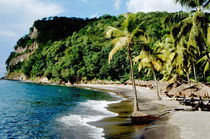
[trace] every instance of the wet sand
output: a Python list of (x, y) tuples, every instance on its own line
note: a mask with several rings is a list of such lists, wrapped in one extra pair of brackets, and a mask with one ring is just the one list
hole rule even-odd
[(145, 113), (155, 115), (162, 115), (160, 120), (158, 120), (148, 125), (136, 126), (132, 125), (128, 116), (132, 113), (132, 101), (133, 95), (132, 90), (132, 86), (120, 85), (105, 85), (85, 84), (81, 84), (76, 87), (87, 87), (104, 91), (110, 91), (119, 93), (124, 96), (128, 97), (128, 102), (124, 101), (118, 104), (112, 104), (108, 109), (111, 111), (119, 113), (119, 116), (110, 118), (107, 118), (93, 124), (99, 127), (104, 128), (105, 138), (123, 138), (130, 139), (128, 138), (157, 139), (182, 139), (180, 138), (187, 139), (198, 138), (202, 139), (210, 138), (210, 112), (200, 112), (198, 111), (194, 112), (190, 111), (192, 107), (180, 105), (177, 101), (167, 100), (165, 96), (161, 94), (162, 100), (157, 100), (157, 97), (155, 91), (150, 89), (141, 87), (137, 87), (140, 110)]
[(144, 125), (137, 127), (133, 126), (130, 121), (129, 116), (132, 112), (132, 106), (133, 106), (132, 102), (124, 101), (121, 102), (117, 104), (111, 104), (108, 110), (119, 114), (118, 116), (114, 117), (106, 118), (100, 121), (94, 122), (96, 123), (90, 123), (93, 124), (95, 126), (100, 127), (104, 129), (105, 137), (105, 138), (118, 139), (129, 138), (133, 138), (135, 137), (135, 133), (139, 133), (146, 125)]
[[(107, 92), (111, 91), (123, 96), (127, 98), (127, 100), (120, 103), (115, 104), (111, 104), (107, 110), (120, 114), (116, 117), (107, 118), (97, 122), (91, 124), (104, 129), (105, 137), (106, 138), (114, 138), (119, 139), (123, 138), (127, 139), (132, 138), (153, 138), (162, 139), (165, 132), (167, 130), (177, 135), (179, 133), (177, 127), (172, 125), (167, 125), (166, 127), (166, 124), (168, 120), (168, 114), (164, 116), (159, 120), (150, 124), (151, 125), (133, 125), (130, 120), (129, 115), (131, 115), (132, 114), (133, 106), (132, 86), (116, 85), (93, 85), (88, 84), (83, 85), (78, 85), (77, 87), (89, 88), (102, 91), (107, 91)], [(140, 92), (138, 98), (139, 96), (139, 103), (140, 109), (144, 112), (148, 114), (156, 115), (165, 114), (164, 110), (168, 110), (171, 109), (176, 108), (176, 104), (172, 103), (168, 105), (165, 105), (159, 102), (158, 104), (156, 101), (157, 97), (155, 93), (151, 90), (147, 88), (137, 87), (138, 92)], [(170, 135), (173, 136), (173, 134)]]

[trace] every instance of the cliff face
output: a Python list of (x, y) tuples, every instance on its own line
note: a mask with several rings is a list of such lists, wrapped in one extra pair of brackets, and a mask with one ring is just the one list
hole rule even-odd
[(6, 63), (7, 63), (7, 71), (6, 78), (10, 79), (21, 80), (25, 80), (27, 76), (22, 73), (18, 73), (20, 72), (15, 70), (10, 70), (13, 68), (11, 67), (16, 67), (18, 64), (23, 63), (23, 62), (28, 60), (31, 55), (36, 51), (39, 46), (39, 44), (36, 40), (36, 39), (38, 36), (38, 31), (34, 26), (32, 32), (28, 33), (30, 34), (23, 37), (25, 38), (21, 38), (19, 41), (19, 44), (21, 41), (22, 45), (18, 45), (18, 41), (17, 44), (15, 47), (15, 51), (11, 53), (11, 54)]
[(25, 61), (23, 60), (28, 60), (29, 56), (35, 52), (39, 45), (37, 42), (32, 43), (30, 46), (24, 48), (20, 46), (21, 47), (18, 47), (15, 51), (16, 54), (20, 54), (20, 55), (16, 57), (12, 60), (9, 62), (9, 66), (14, 66), (21, 62)]
[(31, 39), (34, 39), (38, 37), (38, 31), (36, 27), (33, 27), (33, 31), (31, 32), (29, 36), (30, 36)]

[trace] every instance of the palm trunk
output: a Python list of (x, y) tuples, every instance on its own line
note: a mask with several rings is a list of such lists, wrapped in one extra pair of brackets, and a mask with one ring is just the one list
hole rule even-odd
[(139, 111), (138, 100), (136, 88), (134, 76), (133, 69), (133, 65), (131, 51), (131, 44), (128, 45), (129, 55), (130, 66), (131, 78), (133, 86), (134, 94), (134, 113), (138, 112)]
[(195, 63), (193, 61), (193, 65), (194, 77), (197, 85), (197, 79), (195, 67)]
[(190, 80), (188, 67), (186, 66), (185, 65), (186, 75), (187, 73), (187, 78), (188, 84), (190, 84)]
[(189, 72), (187, 70), (187, 79), (189, 85), (190, 83)]
[(154, 66), (151, 64), (152, 68), (152, 71), (154, 76), (156, 87), (156, 91), (158, 99), (159, 100), (161, 100), (161, 98), (159, 94), (158, 84), (155, 72)]

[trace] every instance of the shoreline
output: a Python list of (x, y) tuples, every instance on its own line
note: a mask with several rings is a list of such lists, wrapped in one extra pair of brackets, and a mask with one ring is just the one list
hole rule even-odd
[[(162, 139), (164, 135), (167, 138), (173, 138), (175, 133), (176, 137), (180, 134), (177, 126), (172, 125), (168, 123), (170, 113), (165, 115), (159, 120), (155, 121), (148, 125), (132, 125), (131, 121), (128, 122), (124, 124), (126, 124), (130, 123), (130, 125), (127, 125), (127, 130), (123, 129), (124, 128), (122, 123), (120, 131), (115, 130), (116, 132), (113, 137), (119, 138), (120, 134), (127, 135), (128, 138), (151, 138)], [(176, 107), (181, 109), (184, 107), (182, 106), (177, 107), (178, 103), (179, 102), (174, 102), (172, 101), (170, 105), (166, 107), (165, 102), (161, 104), (157, 98), (156, 93), (152, 90), (148, 88), (142, 87), (137, 87), (140, 103), (140, 109), (144, 112), (148, 114), (157, 115), (159, 115), (165, 111), (171, 109), (172, 112)], [(132, 86), (124, 85), (106, 85), (84, 84), (78, 84), (80, 85), (75, 85), (75, 87), (89, 88), (95, 90), (102, 90), (108, 92), (112, 91), (113, 92), (117, 92), (129, 99), (127, 103), (131, 103), (130, 104), (130, 112), (131, 113), (127, 114), (127, 119), (131, 120), (128, 116), (132, 113), (133, 105)], [(108, 121), (109, 123), (109, 119), (106, 118), (101, 120), (96, 123), (100, 123), (94, 125), (104, 128), (105, 132), (105, 137), (110, 136), (109, 134), (111, 134), (109, 130), (106, 134), (106, 126), (101, 126), (101, 124), (99, 124), (104, 122), (102, 121)], [(117, 111), (113, 109), (118, 109), (118, 108), (123, 105), (119, 104), (116, 104), (119, 106), (112, 108), (112, 106), (109, 106), (108, 110), (112, 110), (110, 111), (115, 112)], [(174, 133), (170, 135), (165, 135), (165, 131), (167, 131), (168, 129), (168, 133)], [(109, 128), (114, 126), (110, 124)], [(120, 117), (120, 114), (119, 117), (113, 117), (116, 119)], [(126, 103), (125, 101), (120, 102), (122, 103)], [(139, 94), (141, 90), (142, 94)], [(119, 129), (117, 126), (114, 127)], [(158, 129), (161, 127), (162, 130)], [(116, 133), (119, 133), (117, 136)], [(114, 124), (118, 124), (120, 123), (116, 123)], [(123, 136), (121, 137), (125, 137), (127, 136)], [(158, 132), (161, 131), (161, 133)]]
[[(145, 127), (141, 130), (137, 130), (138, 134), (134, 133), (135, 134), (134, 138), (143, 138), (154, 139), (152, 138), (161, 139), (172, 139), (176, 138), (177, 139), (181, 138), (185, 139), (198, 138), (209, 138), (210, 136), (209, 130), (210, 130), (210, 122), (206, 122), (210, 120), (210, 112), (198, 111), (190, 111), (193, 109), (189, 106), (180, 105), (177, 101), (171, 100), (167, 100), (165, 96), (161, 94), (162, 100), (157, 100), (157, 97), (155, 91), (148, 88), (141, 87), (137, 87), (140, 110), (148, 114), (159, 115), (163, 114), (160, 120), (155, 121)], [(84, 84), (79, 84), (74, 87), (86, 87), (94, 89), (102, 89), (108, 92), (110, 91), (117, 92), (123, 95), (127, 96), (128, 100), (133, 99), (132, 86), (126, 85), (106, 85)], [(139, 127), (137, 126), (131, 125), (134, 127)], [(196, 128), (196, 133), (195, 131)]]
[[(208, 112), (198, 111), (194, 112), (190, 112), (191, 107), (187, 106), (180, 105), (177, 101), (171, 100), (167, 100), (165, 96), (161, 94), (162, 100), (157, 100), (157, 97), (155, 91), (148, 88), (142, 87), (137, 86), (138, 98), (139, 100), (140, 110), (145, 113), (155, 115), (159, 115), (163, 114), (160, 120), (155, 121), (147, 126), (140, 129), (136, 128), (137, 126), (132, 125), (136, 130), (134, 137), (132, 134), (131, 138), (143, 138), (154, 139), (152, 138), (161, 139), (167, 139), (182, 138), (186, 139), (197, 138), (210, 138), (210, 132), (208, 132), (210, 129), (210, 122), (206, 122), (210, 120), (210, 113)], [(70, 87), (88, 88), (88, 89), (106, 92), (113, 92), (119, 95), (125, 96), (130, 102), (133, 97), (132, 89), (132, 85), (113, 85), (81, 84), (69, 85), (55, 84), (43, 83), (46, 85), (54, 85)], [(28, 82), (40, 84), (44, 84), (39, 82), (27, 81), (22, 82)], [(109, 110), (112, 106), (109, 106), (107, 109)], [(176, 111), (176, 109), (180, 111)], [(106, 120), (106, 118), (102, 120)], [(106, 133), (106, 128), (105, 131)], [(195, 131), (196, 128), (196, 133)]]

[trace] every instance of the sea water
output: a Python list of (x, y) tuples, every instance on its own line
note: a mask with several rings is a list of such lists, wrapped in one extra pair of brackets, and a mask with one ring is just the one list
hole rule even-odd
[(82, 89), (71, 87), (52, 86), (46, 85), (42, 85), (17, 81), (0, 80), (0, 138), (58, 138), (83, 139), (94, 138), (98, 139), (104, 137), (103, 129), (94, 126), (89, 123), (94, 122), (103, 119), (103, 118), (117, 116), (117, 114), (109, 111), (105, 108), (110, 104), (120, 102), (121, 98), (114, 96), (109, 93), (95, 91), (88, 89)]

